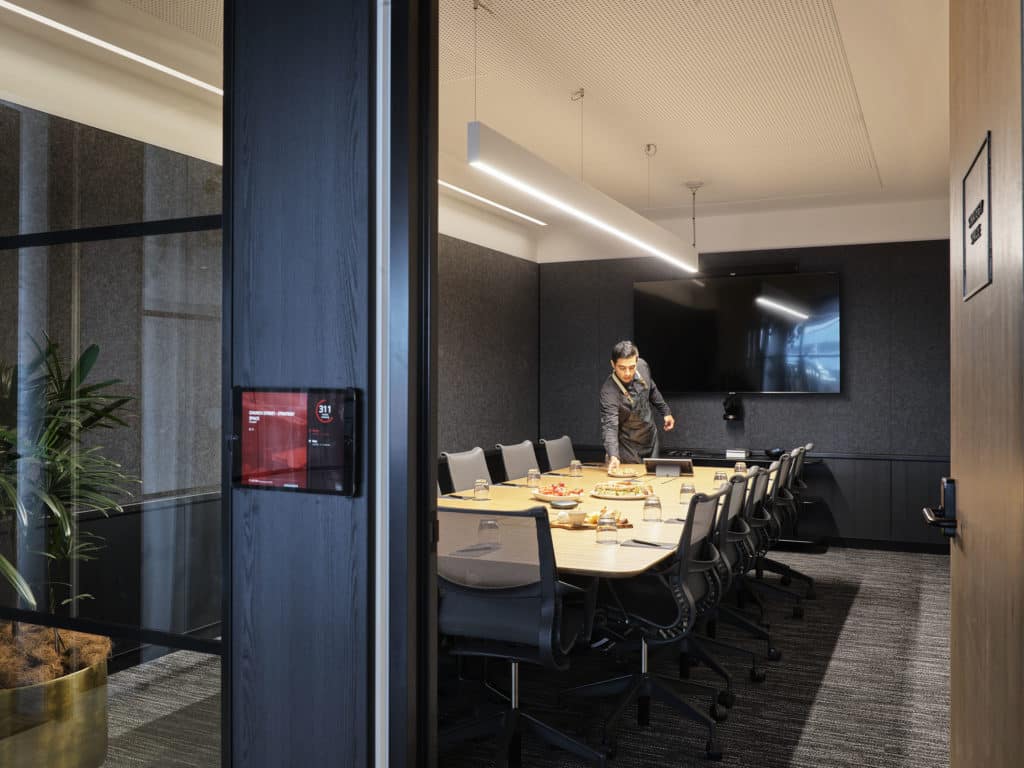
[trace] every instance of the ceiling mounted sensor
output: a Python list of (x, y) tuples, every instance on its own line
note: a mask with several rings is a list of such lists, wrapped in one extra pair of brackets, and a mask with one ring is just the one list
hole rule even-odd
[(468, 124), (467, 160), (472, 167), (531, 197), (629, 244), (639, 250), (662, 259), (690, 273), (698, 272), (696, 251), (673, 234), (620, 203), (579, 180), (571, 177), (479, 121)]

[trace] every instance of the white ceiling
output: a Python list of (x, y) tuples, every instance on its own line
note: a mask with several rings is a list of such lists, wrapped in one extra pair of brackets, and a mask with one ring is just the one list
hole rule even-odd
[[(568, 173), (580, 174), (587, 183), (652, 218), (677, 216), (691, 207), (686, 180), (703, 180), (697, 211), (707, 213), (941, 198), (948, 193), (948, 0), (739, 0), (484, 0), (494, 13), (477, 10), (476, 73), (474, 78), (474, 0), (440, 0), (440, 169), (443, 177), (542, 218), (557, 219), (541, 206), (493, 184), (465, 165), (465, 124), (475, 116)], [(650, 164), (650, 198), (648, 203), (648, 163), (642, 147), (654, 142), (658, 149)], [(582, 102), (569, 98), (580, 86), (586, 90)]]

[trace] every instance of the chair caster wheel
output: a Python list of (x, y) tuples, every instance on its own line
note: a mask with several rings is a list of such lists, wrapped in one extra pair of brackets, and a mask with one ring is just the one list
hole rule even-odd
[(728, 718), (728, 710), (719, 707), (717, 702), (713, 701), (709, 709), (709, 713), (713, 720), (718, 723), (724, 723)]
[(816, 594), (815, 590), (813, 586), (808, 588), (808, 589), (803, 599), (810, 600), (816, 600)]
[(804, 618), (804, 608), (800, 605), (795, 605), (792, 612), (792, 617), (799, 620)]
[(716, 738), (710, 738), (706, 745), (706, 759), (714, 761), (722, 761), (722, 750)]
[(778, 649), (771, 645), (768, 649), (766, 656), (767, 660), (774, 662), (781, 660), (783, 654)]
[(763, 670), (756, 667), (752, 667), (750, 671), (750, 678), (752, 682), (759, 683), (763, 682), (766, 678), (766, 672)]
[(780, 579), (780, 584), (783, 586), (787, 586), (791, 585), (792, 581), (791, 577), (787, 575), (783, 575)]
[(718, 703), (727, 708), (731, 708), (734, 706), (736, 698), (734, 693), (730, 690), (725, 690), (718, 693)]

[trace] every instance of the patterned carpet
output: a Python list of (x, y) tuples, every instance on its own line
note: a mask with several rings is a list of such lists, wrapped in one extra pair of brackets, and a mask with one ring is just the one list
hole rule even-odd
[[(724, 766), (786, 768), (940, 768), (948, 765), (948, 558), (943, 556), (834, 548), (825, 555), (782, 554), (777, 557), (818, 579), (818, 599), (807, 603), (803, 621), (793, 620), (780, 604), (772, 603), (773, 642), (784, 653), (781, 661), (768, 664), (768, 679), (759, 685), (751, 682), (741, 659), (721, 657), (733, 673), (737, 701), (726, 722), (719, 726)], [(575, 699), (557, 708), (551, 690), (582, 680), (612, 677), (624, 669), (607, 660), (584, 656), (562, 680), (524, 666), (523, 709), (596, 745), (600, 740), (600, 724), (609, 707), (608, 701)], [(703, 757), (705, 734), (678, 718), (673, 711), (653, 703), (650, 727), (639, 729), (633, 716), (623, 720), (614, 767), (709, 765)], [(494, 764), (486, 741), (464, 744), (443, 757), (444, 768), (473, 768)], [(584, 765), (561, 751), (552, 750), (527, 736), (523, 742), (524, 765), (543, 767)], [(670, 676), (677, 670), (675, 658), (653, 658), (653, 670)], [(697, 668), (693, 677), (712, 681), (707, 669)], [(723, 640), (739, 637), (723, 629), (718, 634)]]
[[(803, 621), (793, 620), (782, 606), (773, 603), (772, 624), (775, 645), (784, 653), (782, 661), (768, 665), (768, 679), (759, 685), (750, 681), (743, 660), (723, 658), (734, 673), (737, 701), (726, 722), (718, 726), (724, 754), (721, 765), (748, 768), (942, 768), (948, 765), (948, 557), (834, 548), (823, 556), (783, 554), (779, 558), (818, 578), (818, 600), (807, 603)], [(219, 659), (180, 651), (111, 676), (109, 686), (109, 767), (208, 768), (219, 764)], [(617, 675), (626, 669), (593, 654), (575, 659), (572, 673), (561, 678), (523, 667), (523, 709), (597, 744), (607, 701), (571, 700), (559, 708), (552, 691), (579, 681)], [(640, 730), (633, 719), (625, 719), (613, 767), (708, 766), (703, 757), (704, 735), (655, 702), (649, 727)], [(468, 743), (443, 756), (444, 768), (477, 768), (494, 764), (487, 742)], [(550, 768), (582, 765), (562, 751), (550, 750), (529, 737), (524, 740), (524, 765)], [(653, 657), (654, 670), (672, 675), (675, 659)], [(694, 678), (711, 679), (704, 668), (696, 668)], [(723, 626), (720, 638), (734, 637)], [(442, 712), (452, 703), (442, 699)]]
[(220, 765), (220, 657), (180, 651), (111, 675), (108, 682), (108, 755), (104, 768), (208, 768)]

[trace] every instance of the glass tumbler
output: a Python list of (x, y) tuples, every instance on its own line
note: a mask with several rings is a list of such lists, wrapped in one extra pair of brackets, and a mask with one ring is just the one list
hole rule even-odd
[(680, 492), (680, 496), (679, 500), (684, 512), (688, 509), (691, 500), (695, 492), (695, 486), (689, 482), (685, 482), (681, 484)]
[(538, 488), (540, 484), (541, 476), (540, 470), (537, 468), (529, 468), (526, 477), (528, 487), (533, 488)]
[(747, 467), (746, 462), (740, 461), (735, 464), (734, 469), (734, 473), (743, 473), (747, 471)]
[(482, 519), (478, 526), (478, 541), (480, 544), (496, 548), (500, 546), (500, 530), (498, 521), (494, 519)]
[(489, 499), (489, 493), (490, 485), (488, 480), (484, 479), (477, 479), (474, 484), (474, 499), (478, 501), (487, 500)]
[(609, 513), (601, 515), (598, 520), (596, 528), (596, 540), (598, 544), (617, 544), (618, 540), (618, 529), (615, 517)]
[(570, 463), (569, 468), (569, 475), (572, 477), (582, 477), (583, 473), (582, 468), (582, 461), (573, 459)]
[(644, 499), (642, 514), (643, 521), (648, 522), (660, 522), (662, 518), (662, 507), (659, 497), (652, 495)]
[(714, 475), (714, 482), (724, 482), (728, 480), (728, 473), (723, 470), (717, 470)]

